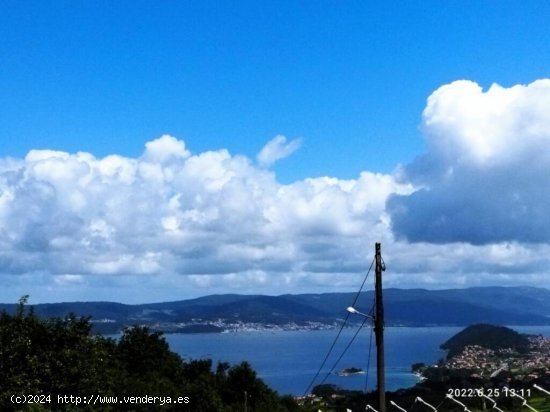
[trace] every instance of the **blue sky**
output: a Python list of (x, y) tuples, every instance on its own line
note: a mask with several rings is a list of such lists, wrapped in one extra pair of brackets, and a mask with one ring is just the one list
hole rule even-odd
[[(477, 285), (480, 273), (468, 266), (466, 256), (488, 250), (523, 256), (521, 271), (513, 262), (484, 268), (482, 284), (541, 284), (543, 262), (534, 257), (547, 246), (545, 215), (539, 209), (548, 201), (541, 176), (550, 170), (544, 158), (513, 185), (505, 173), (514, 162), (490, 163), (491, 167), (454, 161), (476, 130), (485, 130), (492, 112), (467, 130), (452, 122), (440, 124), (428, 111), (428, 97), (447, 85), (429, 112), (471, 121), (467, 106), (486, 94), (499, 103), (499, 92), (487, 93), (495, 82), (515, 97), (514, 85), (526, 85), (547, 77), (550, 59), (549, 4), (543, 1), (355, 2), (264, 2), (88, 1), (25, 2), (5, 1), (0, 14), (0, 155), (4, 177), (3, 266), (3, 301), (15, 301), (22, 292), (30, 292), (36, 300), (87, 299), (93, 296), (120, 301), (144, 301), (201, 295), (219, 284), (218, 292), (231, 292), (253, 278), (249, 293), (351, 290), (365, 265), (359, 251), (377, 237), (388, 241), (389, 253), (396, 255), (412, 245), (418, 259), (449, 253), (455, 275), (439, 275), (441, 261), (413, 268), (399, 263), (393, 281), (396, 286), (414, 272), (406, 286), (445, 287)], [(228, 202), (227, 195), (211, 198), (188, 188), (206, 184), (203, 178), (222, 179), (221, 164), (250, 187), (250, 180), (273, 188), (257, 212), (281, 230), (275, 238), (253, 231), (248, 234), (259, 241), (252, 246), (229, 231), (208, 225), (198, 231), (216, 234), (222, 248), (193, 237), (201, 262), (178, 259), (178, 248), (185, 249), (185, 239), (156, 239), (156, 246), (140, 249), (127, 239), (149, 235), (147, 230), (113, 238), (110, 261), (96, 249), (97, 261), (78, 267), (82, 251), (64, 249), (63, 241), (88, 242), (82, 228), (121, 234), (130, 217), (115, 218), (111, 208), (92, 214), (92, 193), (67, 183), (78, 174), (71, 161), (112, 177), (113, 161), (99, 162), (114, 153), (131, 171), (137, 162), (164, 166), (166, 191), (157, 201), (167, 209), (157, 217), (168, 228), (195, 233), (183, 223), (192, 212), (224, 216), (218, 202)], [(509, 159), (509, 152), (547, 149), (547, 140), (520, 127), (531, 120), (545, 131), (548, 111), (532, 109), (547, 97), (546, 87), (530, 87), (495, 119), (518, 117), (516, 123), (496, 132), (471, 159)], [(368, 188), (342, 200), (354, 214), (347, 223), (346, 212), (315, 197), (337, 184), (343, 193), (351, 193), (350, 185)], [(167, 183), (166, 150), (194, 171), (177, 183)], [(171, 198), (191, 192), (209, 204), (205, 209), (182, 201), (177, 215), (168, 213)], [(468, 206), (465, 193), (479, 188), (471, 183), (485, 176), (492, 185)], [(119, 208), (131, 208), (137, 194), (119, 189)], [(294, 205), (304, 206), (291, 217), (272, 211), (276, 204)], [(63, 151), (53, 166), (45, 153), (26, 156), (34, 149)], [(436, 147), (448, 136), (455, 136), (453, 156)], [(386, 226), (361, 239), (350, 227), (371, 229), (383, 221)], [(493, 221), (485, 217), (498, 215), (498, 203), (519, 211), (513, 218), (506, 213)], [(249, 264), (240, 265), (223, 257), (237, 248)], [(11, 232), (32, 232), (38, 223), (44, 233), (13, 240)], [(102, 179), (93, 190), (109, 202), (108, 184)], [(446, 104), (466, 94), (471, 99), (447, 112)], [(157, 186), (149, 173), (139, 184), (147, 192)], [(143, 260), (142, 269), (120, 263), (120, 259)], [(52, 218), (75, 223), (53, 231)], [(12, 175), (15, 170), (31, 171), (15, 185)], [(311, 214), (319, 202), (331, 219)], [(53, 200), (33, 185), (46, 182)], [(456, 180), (445, 178), (442, 167), (457, 171)], [(303, 225), (304, 233), (292, 234), (283, 228)], [(470, 84), (452, 83), (464, 79), (479, 84), (483, 94)], [(255, 157), (270, 140), (264, 161)], [(497, 199), (503, 184), (510, 199)], [(89, 152), (95, 159), (76, 157), (77, 152)], [(509, 276), (510, 271), (524, 274), (523, 280)], [(376, 197), (372, 211), (365, 197)], [(338, 225), (338, 235), (331, 236), (331, 224)], [(26, 207), (37, 214), (14, 213)], [(517, 142), (534, 139), (527, 149)], [(468, 251), (456, 256), (457, 244)], [(53, 260), (75, 258), (63, 265)], [(504, 151), (494, 142), (508, 142)], [(518, 138), (507, 141), (511, 129)], [(525, 226), (526, 218), (541, 216)], [(537, 182), (527, 191), (525, 182)], [(288, 262), (302, 259), (298, 267)], [(19, 266), (19, 260), (35, 262)]]
[(86, 150), (99, 156), (113, 153), (134, 156), (142, 152), (143, 143), (166, 132), (185, 140), (195, 152), (226, 146), (231, 152), (253, 156), (266, 141), (278, 134), (305, 139), (302, 151), (281, 166), (280, 178), (285, 180), (324, 175), (352, 178), (365, 169), (387, 172), (421, 152), (423, 143), (417, 129), (427, 96), (440, 85), (459, 79), (471, 79), (488, 88), (494, 81), (505, 86), (533, 81), (546, 75), (550, 58), (550, 36), (546, 27), (550, 6), (545, 2), (331, 2), (164, 2), (140, 1), (100, 2), (5, 2), (0, 20), (2, 63), (0, 70), (1, 101), (0, 135), (7, 141), (0, 149), (3, 155), (23, 156), (32, 148), (49, 148), (70, 151)]

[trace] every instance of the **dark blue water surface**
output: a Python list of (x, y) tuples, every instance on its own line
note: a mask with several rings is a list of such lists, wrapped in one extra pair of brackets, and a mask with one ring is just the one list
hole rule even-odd
[[(172, 349), (186, 359), (212, 358), (215, 364), (219, 361), (226, 361), (234, 364), (243, 361), (248, 361), (266, 383), (280, 393), (298, 395), (303, 394), (318, 370), (338, 330), (324, 330), (322, 331), (262, 331), (215, 334), (171, 334), (165, 336)], [(418, 381), (410, 372), (411, 366), (415, 362), (434, 363), (446, 354), (439, 349), (440, 344), (463, 328), (457, 327), (427, 327), (419, 328), (397, 327), (387, 327), (385, 333), (386, 386), (389, 391), (412, 386)], [(351, 367), (367, 369), (370, 329), (363, 329), (359, 334), (342, 359), (333, 371)], [(343, 377), (331, 373), (325, 382), (335, 384), (348, 389), (364, 389), (366, 384), (368, 390), (374, 390), (376, 381), (376, 359), (375, 344), (373, 335), (369, 374)], [(355, 333), (356, 328), (348, 328), (343, 331), (333, 352), (314, 384), (321, 383)], [(512, 327), (519, 332), (550, 335), (550, 326), (539, 327)]]
[[(215, 364), (219, 361), (226, 361), (232, 364), (248, 361), (266, 383), (281, 394), (302, 395), (318, 370), (337, 333), (337, 329), (322, 331), (268, 331), (238, 332), (218, 334), (169, 334), (165, 336), (172, 349), (186, 359), (212, 358)], [(387, 327), (385, 333), (386, 389), (391, 390), (413, 386), (417, 381), (416, 377), (410, 373), (411, 365), (416, 362), (433, 363), (446, 355), (439, 348), (440, 344), (461, 330), (461, 327), (427, 327), (419, 328), (397, 327)], [(343, 377), (331, 373), (324, 383), (333, 383), (348, 389), (364, 389), (366, 383), (368, 391), (376, 387), (376, 362), (375, 341), (373, 335), (369, 374)], [(353, 366), (367, 370), (370, 329), (363, 329), (359, 334), (334, 371)], [(315, 383), (321, 383), (355, 333), (356, 328), (348, 328), (343, 331), (333, 352)], [(532, 327), (513, 327), (517, 332), (550, 335), (550, 326)]]

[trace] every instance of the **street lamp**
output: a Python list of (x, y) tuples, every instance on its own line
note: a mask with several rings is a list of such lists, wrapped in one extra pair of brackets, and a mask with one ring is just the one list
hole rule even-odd
[(370, 315), (364, 313), (358, 310), (351, 306), (350, 306), (347, 308), (346, 309), (349, 313), (361, 315), (361, 316), (374, 320), (374, 317)]

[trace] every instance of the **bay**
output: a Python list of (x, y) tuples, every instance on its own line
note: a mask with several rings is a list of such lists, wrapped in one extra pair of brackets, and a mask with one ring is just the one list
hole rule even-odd
[[(336, 330), (304, 330), (300, 331), (249, 331), (215, 334), (168, 334), (164, 336), (172, 349), (187, 360), (209, 358), (213, 360), (214, 368), (218, 361), (224, 361), (235, 364), (245, 361), (249, 362), (263, 380), (272, 388), (283, 394), (302, 395), (318, 371), (337, 333)], [(460, 327), (386, 327), (385, 335), (386, 388), (391, 391), (412, 386), (417, 383), (417, 379), (411, 372), (411, 364), (418, 362), (433, 364), (445, 356), (445, 352), (439, 349), (440, 344), (464, 328)], [(356, 332), (356, 328), (345, 328), (342, 333), (330, 356), (314, 384), (319, 384), (326, 378), (325, 383), (332, 383), (346, 389), (367, 390), (374, 390), (376, 386), (376, 356), (374, 335), (371, 337), (370, 329), (362, 329), (341, 360), (334, 368), (334, 372), (344, 368), (355, 367), (368, 370), (367, 374), (342, 377), (334, 373), (328, 374)], [(550, 326), (511, 326), (514, 330), (523, 333), (550, 335)], [(371, 349), (370, 363), (368, 359), (369, 345)]]
[[(337, 333), (334, 329), (322, 331), (264, 331), (217, 334), (185, 335), (165, 335), (171, 349), (187, 359), (211, 358), (214, 362), (225, 361), (235, 364), (247, 360), (266, 383), (281, 394), (302, 395), (318, 371)], [(390, 390), (412, 386), (418, 381), (410, 371), (412, 364), (416, 362), (434, 363), (446, 354), (438, 349), (441, 343), (460, 330), (460, 328), (385, 328), (385, 339), (386, 387)], [(370, 330), (362, 330), (330, 374), (329, 373), (357, 330), (350, 328), (344, 330), (314, 385), (324, 382), (335, 384), (347, 389), (372, 390), (376, 387), (376, 355), (374, 337), (370, 338)], [(360, 368), (367, 371), (366, 375), (338, 376), (333, 372), (350, 367)], [(371, 348), (369, 365), (369, 347)]]

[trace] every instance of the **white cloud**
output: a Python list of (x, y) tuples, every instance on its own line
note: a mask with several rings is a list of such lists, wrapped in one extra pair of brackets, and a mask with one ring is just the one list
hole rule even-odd
[(15, 300), (28, 292), (44, 300), (99, 299), (140, 302), (181, 298), (212, 293), (281, 293), (356, 290), (371, 261), (374, 242), (381, 241), (388, 271), (384, 273), (386, 287), (454, 287), (491, 285), (548, 285), (550, 278), (550, 185), (550, 81), (506, 88), (496, 85), (484, 91), (474, 82), (460, 81), (439, 88), (430, 97), (423, 115), (422, 129), (426, 138), (426, 153), (391, 175), (363, 172), (355, 179), (344, 180), (333, 177), (314, 177), (282, 185), (267, 167), (297, 149), (300, 143), (277, 136), (260, 151), (256, 162), (223, 149), (191, 154), (182, 141), (167, 135), (146, 144), (144, 153), (134, 159), (114, 154), (100, 159), (91, 154), (33, 150), (24, 159), (0, 158), (0, 287)]
[(539, 80), (526, 86), (520, 85), (508, 88), (493, 84), (486, 92), (473, 82), (459, 81), (441, 87), (430, 96), (424, 113), (422, 126), (427, 142), (427, 152), (402, 170), (402, 178), (422, 188), (410, 196), (392, 198), (388, 203), (395, 234), (411, 241), (423, 241), (436, 243), (463, 242), (482, 244), (501, 242), (514, 242), (546, 243), (550, 241), (550, 220), (547, 215), (550, 205), (550, 188), (548, 177), (550, 173), (550, 80)]
[(448, 162), (460, 161), (491, 166), (501, 163), (510, 163), (529, 155), (533, 154), (533, 150), (541, 147), (547, 147), (550, 142), (550, 79), (536, 81), (527, 86), (519, 85), (507, 88), (494, 84), (485, 92), (476, 83), (469, 81), (457, 81), (441, 87), (430, 96), (423, 114), (423, 129), (428, 139), (429, 149), (433, 155), (441, 156)]
[(175, 137), (168, 135), (164, 135), (157, 139), (146, 143), (146, 149), (142, 158), (156, 162), (162, 163), (170, 159), (186, 159), (190, 154), (188, 150), (186, 150), (184, 141), (176, 139)]
[(301, 139), (295, 139), (287, 143), (286, 137), (281, 135), (277, 135), (265, 145), (257, 155), (257, 159), (260, 165), (265, 167), (273, 164), (279, 160), (287, 157), (293, 153), (301, 147)]
[[(325, 177), (311, 178), (285, 185), (278, 182), (272, 172), (257, 166), (248, 158), (221, 150), (192, 154), (186, 151), (184, 142), (167, 135), (146, 144), (145, 152), (137, 158), (112, 155), (99, 159), (88, 153), (70, 153), (34, 150), (23, 160), (0, 160), (0, 266), (2, 273), (23, 276), (39, 271), (58, 287), (75, 287), (76, 282), (93, 279), (130, 276), (171, 279), (175, 276), (186, 278), (193, 287), (200, 287), (218, 276), (221, 283), (234, 281), (234, 285), (280, 286), (290, 288), (297, 273), (309, 274), (356, 273), (369, 264), (365, 247), (376, 239), (387, 237), (389, 223), (383, 207), (390, 193), (410, 193), (410, 185), (396, 183), (392, 176), (365, 172), (356, 179), (347, 180)], [(291, 142), (278, 152), (271, 150), (272, 161), (297, 145)]]

